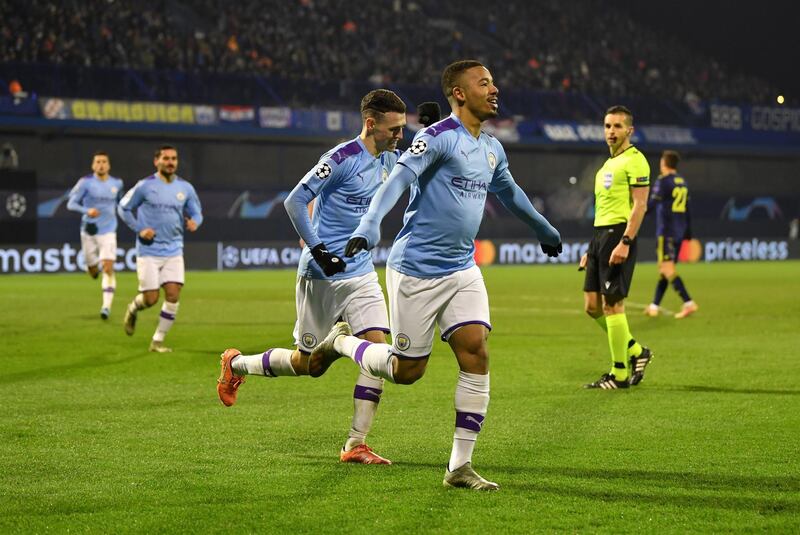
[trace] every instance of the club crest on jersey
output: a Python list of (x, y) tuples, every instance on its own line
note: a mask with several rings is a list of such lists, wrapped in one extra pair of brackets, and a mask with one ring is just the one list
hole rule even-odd
[(315, 170), (315, 174), (319, 179), (323, 180), (329, 177), (332, 173), (332, 169), (328, 163), (323, 163)]
[(613, 182), (613, 173), (608, 172), (610, 173), (604, 173), (603, 178), (603, 185), (605, 189), (610, 189), (611, 186)]
[(419, 155), (425, 152), (427, 148), (427, 144), (423, 139), (418, 139), (410, 146), (409, 150), (410, 154)]
[(186, 199), (186, 195), (182, 192), (178, 192), (176, 195), (176, 197), (179, 201), (183, 201)]
[(400, 332), (395, 339), (395, 344), (397, 348), (404, 351), (410, 348), (411, 342), (410, 338), (406, 335)]
[(111, 193), (114, 194), (116, 194), (118, 192), (118, 188), (116, 187), (112, 187), (111, 189)]
[(495, 169), (497, 162), (495, 154), (491, 152), (489, 152), (487, 158), (490, 169), (493, 170)]
[(305, 333), (302, 337), (302, 341), (304, 345), (304, 346), (313, 348), (313, 347), (317, 345), (317, 340), (316, 338), (313, 334), (309, 333)]
[(384, 182), (388, 179), (389, 173), (387, 170), (388, 169), (383, 168), (382, 170), (381, 177), (382, 182)]

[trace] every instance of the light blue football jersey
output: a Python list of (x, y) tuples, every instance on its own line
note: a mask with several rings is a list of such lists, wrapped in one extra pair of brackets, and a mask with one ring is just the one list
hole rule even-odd
[[(344, 249), (351, 235), (368, 209), (373, 196), (396, 164), (400, 151), (384, 151), (376, 158), (367, 150), (359, 136), (352, 140), (339, 144), (322, 156), (316, 166), (302, 178), (298, 187), (308, 188), (316, 198), (312, 218), (312, 227), (330, 252), (344, 258)], [(345, 258), (347, 270), (328, 278), (312, 257), (307, 245), (302, 252), (298, 268), (298, 275), (316, 279), (340, 280), (363, 275), (374, 270), (371, 253), (363, 250), (351, 258)]]
[(474, 241), (482, 220), (487, 193), (500, 191), (514, 185), (504, 149), (497, 139), (483, 131), (477, 139), (469, 133), (457, 117), (451, 114), (448, 118), (418, 132), (408, 150), (399, 157), (398, 164), (409, 168), (418, 178), (410, 187), (410, 200), (404, 216), (404, 224), (396, 238), (388, 260), (388, 265), (398, 272), (421, 278), (441, 277), (474, 266)]
[[(117, 204), (122, 195), (124, 185), (121, 179), (109, 175), (104, 181), (100, 179), (94, 174), (80, 178), (69, 194), (67, 209), (83, 213), (81, 220), (81, 230), (84, 231), (87, 223), (94, 223), (97, 227), (97, 234), (103, 234), (115, 232), (117, 228)], [(101, 213), (93, 219), (87, 215), (88, 208), (96, 208)]]
[[(182, 254), (185, 223), (184, 216), (194, 220), (199, 226), (203, 220), (201, 204), (194, 188), (190, 183), (177, 176), (169, 183), (161, 179), (156, 173), (141, 180), (125, 194), (119, 204), (118, 211), (121, 218), (137, 235), (137, 256), (156, 256), (161, 257), (176, 256)], [(139, 241), (137, 233), (148, 227), (154, 229), (156, 233), (153, 243), (146, 245)]]

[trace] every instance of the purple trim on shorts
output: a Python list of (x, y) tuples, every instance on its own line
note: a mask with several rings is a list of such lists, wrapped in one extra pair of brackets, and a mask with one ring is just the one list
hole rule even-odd
[(270, 356), (273, 349), (270, 349), (264, 353), (262, 357), (262, 366), (264, 370), (264, 375), (270, 377), (276, 377), (276, 376), (270, 366)]
[(169, 313), (165, 311), (162, 310), (160, 313), (160, 317), (169, 320), (174, 321), (175, 319), (175, 314)]
[(382, 394), (382, 389), (363, 386), (356, 383), (353, 394), (354, 399), (359, 399), (368, 401), (376, 403), (379, 403), (381, 394)]
[(447, 341), (452, 332), (461, 327), (467, 325), (474, 324), (478, 324), (482, 325), (486, 327), (491, 331), (493, 326), (483, 321), (477, 320), (471, 320), (456, 324), (447, 329), (441, 336), (441, 341)]
[(184, 284), (183, 282), (171, 281), (166, 281), (162, 283), (161, 286), (162, 287), (167, 284), (171, 283), (181, 285), (179, 286), (183, 286)]
[(401, 360), (415, 360), (426, 359), (430, 357), (430, 353), (423, 356), (410, 356), (402, 355), (395, 353), (394, 354), (395, 357)]
[(115, 288), (111, 287), (106, 287), (108, 288), (103, 288), (103, 292), (108, 293), (115, 293)]
[(363, 358), (364, 353), (366, 350), (372, 343), (367, 341), (363, 341), (357, 348), (354, 354), (353, 360), (361, 367), (361, 362)]
[(456, 411), (456, 419), (455, 426), (472, 431), (477, 433), (481, 431), (485, 416), (477, 413), (464, 412)]
[(385, 333), (390, 333), (390, 329), (385, 327), (369, 327), (367, 328), (362, 330), (358, 332), (353, 334), (353, 336), (357, 337), (367, 332), (372, 331), (381, 331)]

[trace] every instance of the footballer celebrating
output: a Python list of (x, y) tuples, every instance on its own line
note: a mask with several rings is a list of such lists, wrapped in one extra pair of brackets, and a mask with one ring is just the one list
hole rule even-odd
[(92, 168), (93, 174), (80, 178), (69, 194), (67, 209), (82, 213), (80, 234), (82, 250), (89, 275), (96, 279), (102, 268), (101, 288), (102, 292), (102, 303), (100, 313), (101, 319), (108, 319), (112, 305), (116, 284), (114, 265), (117, 254), (117, 219), (116, 208), (123, 191), (123, 181), (110, 175), (110, 158), (106, 152), (98, 151), (93, 155)]
[[(294, 330), (296, 349), (272, 348), (254, 355), (241, 355), (239, 350), (231, 348), (222, 353), (220, 376), (217, 389), (220, 400), (227, 406), (235, 404), (238, 389), (247, 374), (265, 377), (322, 375), (329, 364), (315, 358), (315, 365), (310, 365), (311, 353), (340, 317), (349, 322), (337, 324), (336, 333), (350, 335), (354, 330), (355, 338), (385, 345), (389, 324), (385, 301), (369, 252), (363, 251), (345, 263), (343, 259), (346, 242), (366, 211), (372, 197), (395, 166), (399, 153), (396, 149), (406, 123), (406, 105), (393, 91), (378, 89), (368, 93), (361, 101), (362, 130), (359, 136), (338, 145), (323, 155), (315, 167), (303, 177), (283, 203), (299, 235), (305, 244), (299, 263), (296, 290), (297, 319)], [(383, 390), (384, 379), (362, 370), (353, 391), (354, 412), (349, 436), (340, 452), (340, 461), (367, 464), (391, 464), (376, 453), (366, 444), (366, 437), (372, 425)], [(313, 202), (314, 206), (311, 219), (307, 207)]]
[(128, 304), (124, 320), (125, 334), (133, 335), (138, 312), (157, 303), (159, 298), (160, 288), (164, 289), (165, 300), (161, 310), (158, 324), (149, 347), (150, 351), (164, 353), (173, 351), (164, 344), (165, 336), (174, 323), (179, 307), (179, 297), (184, 281), (183, 239), (184, 229), (194, 232), (202, 224), (203, 218), (200, 201), (193, 186), (176, 174), (178, 167), (178, 153), (175, 147), (164, 145), (155, 152), (154, 162), (157, 172), (139, 181), (122, 199), (118, 208), (119, 216), (137, 234), (137, 271), (140, 293)]
[(356, 255), (379, 244), (381, 222), (406, 189), (411, 188), (409, 204), (405, 213), (403, 227), (395, 240), (388, 260), (387, 277), (393, 344), (373, 343), (332, 331), (319, 347), (324, 359), (345, 355), (355, 361), (364, 371), (398, 384), (411, 384), (423, 377), (433, 345), (434, 330), (438, 323), (442, 338), (450, 345), (460, 368), (455, 393), (455, 429), (452, 450), (443, 481), (444, 485), (482, 490), (497, 490), (499, 485), (480, 476), (472, 467), (472, 452), (485, 420), (489, 402), (489, 368), (487, 339), (491, 328), (488, 297), (481, 272), (474, 261), (474, 240), (481, 222), (487, 194), (494, 193), (507, 208), (531, 227), (549, 256), (557, 256), (561, 250), (560, 235), (536, 210), (510, 173), (504, 149), (498, 140), (482, 131), (483, 122), (498, 115), (498, 90), (488, 69), (475, 60), (463, 60), (447, 66), (442, 74), (442, 89), (451, 106), (452, 115), (417, 133), (409, 149), (403, 154), (385, 184), (378, 191), (347, 246), (345, 256)]

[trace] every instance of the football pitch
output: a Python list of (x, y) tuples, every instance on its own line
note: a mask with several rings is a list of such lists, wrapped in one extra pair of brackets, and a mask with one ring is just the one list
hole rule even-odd
[[(800, 533), (800, 262), (680, 265), (681, 274), (701, 310), (686, 320), (642, 315), (656, 282), (655, 264), (639, 264), (627, 310), (632, 334), (656, 353), (642, 384), (627, 391), (587, 391), (580, 387), (609, 369), (609, 356), (604, 334), (582, 311), (582, 277), (573, 266), (484, 267), (494, 328), (489, 343), (491, 359), (491, 404), (473, 459), (477, 471), (502, 486), (496, 494), (443, 488), (442, 480), (452, 441), (457, 368), (448, 346), (437, 341), (425, 377), (413, 386), (387, 385), (369, 441), (378, 453), (393, 460), (393, 466), (342, 465), (337, 454), (349, 430), (357, 365), (343, 358), (320, 379), (248, 377), (233, 408), (220, 405), (215, 389), (220, 351), (233, 345), (247, 354), (290, 345), (294, 316), (294, 272), (189, 272), (176, 322), (166, 341), (176, 352), (164, 355), (146, 352), (159, 308), (141, 312), (134, 337), (125, 336), (121, 325), (124, 306), (136, 292), (135, 275), (120, 274), (111, 320), (99, 320), (100, 283), (81, 274), (0, 277), (2, 359), (0, 369), (0, 532), (188, 533), (299, 532), (320, 533), (739, 532)], [(676, 312), (680, 302), (670, 287), (663, 305)]]

